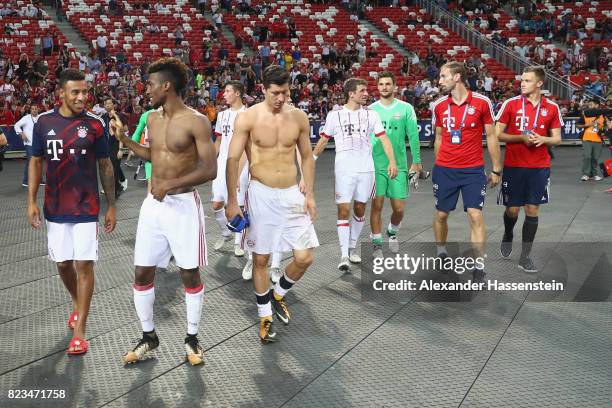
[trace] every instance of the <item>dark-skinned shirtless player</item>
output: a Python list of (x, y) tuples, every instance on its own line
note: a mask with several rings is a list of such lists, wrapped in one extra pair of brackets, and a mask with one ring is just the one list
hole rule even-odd
[(207, 264), (203, 206), (195, 187), (215, 178), (217, 170), (215, 152), (211, 137), (211, 125), (206, 117), (185, 105), (181, 97), (187, 85), (187, 67), (176, 58), (163, 58), (150, 65), (147, 92), (154, 109), (162, 107), (160, 111), (152, 112), (147, 119), (147, 127), (149, 131), (149, 148), (134, 142), (119, 131), (121, 125), (116, 116), (111, 124), (113, 134), (137, 155), (152, 162), (152, 190), (143, 203), (140, 211), (135, 248), (135, 282), (133, 286), (135, 308), (142, 325), (143, 337), (136, 346), (122, 357), (125, 363), (132, 363), (144, 358), (148, 352), (158, 347), (159, 341), (154, 328), (153, 307), (155, 297), (154, 280), (156, 267), (166, 267), (171, 257), (175, 258), (185, 290), (185, 299), (187, 315), (187, 335), (185, 339), (186, 358), (193, 365), (203, 363), (203, 350), (197, 338), (203, 302), (204, 288), (200, 278), (199, 269)]

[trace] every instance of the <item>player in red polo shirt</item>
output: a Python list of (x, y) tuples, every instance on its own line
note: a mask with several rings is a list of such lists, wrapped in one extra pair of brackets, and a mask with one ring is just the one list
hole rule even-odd
[[(486, 238), (484, 221), (482, 211), (486, 194), (487, 178), (485, 172), (482, 145), (482, 134), (486, 130), (487, 146), (493, 165), (493, 170), (489, 177), (491, 188), (499, 184), (501, 172), (501, 155), (498, 141), (495, 132), (491, 101), (485, 96), (468, 90), (465, 85), (466, 77), (466, 70), (463, 64), (453, 61), (442, 66), (439, 81), (441, 93), (448, 95), (437, 100), (433, 105), (432, 121), (436, 136), (434, 145), (435, 165), (432, 172), (432, 179), (436, 210), (433, 223), (438, 256), (444, 259), (447, 255), (446, 244), (448, 232), (447, 220), (450, 212), (454, 210), (461, 192), (464, 208), (468, 215), (471, 229), (471, 241), (477, 253), (481, 255)], [(484, 281), (484, 270), (474, 269), (474, 281)]]
[(543, 67), (534, 66), (525, 68), (521, 81), (521, 94), (504, 102), (496, 118), (496, 130), (499, 140), (506, 143), (506, 149), (501, 190), (498, 203), (505, 205), (504, 220), (505, 229), (500, 251), (503, 257), (509, 257), (512, 251), (513, 229), (522, 206), (525, 210), (525, 218), (522, 230), (522, 248), (518, 267), (527, 272), (536, 273), (537, 269), (529, 255), (538, 225), (539, 205), (548, 202), (550, 178), (550, 157), (547, 146), (561, 144), (561, 129), (563, 122), (558, 105), (540, 94), (545, 78), (545, 71)]

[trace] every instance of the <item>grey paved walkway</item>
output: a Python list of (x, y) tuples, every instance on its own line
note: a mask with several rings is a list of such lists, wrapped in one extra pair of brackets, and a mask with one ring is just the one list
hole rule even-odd
[[(278, 326), (280, 342), (262, 347), (257, 338), (257, 320), (252, 284), (241, 280), (242, 260), (229, 253), (210, 251), (210, 265), (202, 272), (207, 290), (199, 336), (206, 350), (206, 364), (198, 369), (184, 364), (182, 343), (185, 329), (184, 297), (175, 266), (157, 273), (155, 317), (161, 344), (151, 360), (124, 368), (120, 358), (140, 334), (140, 326), (132, 304), (133, 248), (139, 206), (145, 194), (144, 185), (130, 180), (129, 190), (118, 202), (118, 228), (113, 234), (101, 234), (101, 259), (96, 266), (96, 284), (89, 324), (90, 353), (80, 358), (69, 358), (65, 353), (70, 334), (65, 325), (71, 304), (52, 263), (46, 259), (46, 234), (42, 231), (33, 231), (26, 222), (26, 191), (19, 184), (23, 162), (8, 161), (0, 179), (0, 406), (110, 407), (253, 407), (257, 406), (318, 407), (612, 407), (612, 307), (610, 301), (597, 303), (535, 302), (528, 292), (475, 297), (472, 302), (431, 302), (419, 295), (406, 299), (390, 295), (377, 302), (362, 302), (359, 267), (344, 275), (335, 268), (339, 259), (333, 201), (333, 152), (326, 152), (317, 162), (317, 197), (319, 216), (316, 227), (321, 243), (313, 267), (287, 296), (294, 318), (289, 327)], [(602, 193), (610, 183), (579, 183), (580, 148), (559, 148), (553, 169), (552, 202), (542, 211), (537, 238), (542, 247), (577, 248), (579, 253), (571, 257), (583, 267), (566, 261), (567, 270), (593, 271), (594, 260), (581, 251), (589, 240), (610, 246), (612, 241), (611, 196)], [(432, 241), (431, 218), (433, 201), (429, 179), (410, 197), (400, 240), (415, 243)], [(488, 236), (491, 243), (499, 242), (503, 230), (501, 210), (490, 193), (485, 209)], [(9, 390), (62, 389), (66, 397), (60, 400), (8, 399)], [(467, 219), (460, 211), (451, 215), (449, 240), (468, 241)], [(207, 219), (207, 239), (211, 248), (218, 229), (211, 218)], [(199, 189), (205, 202), (210, 200), (210, 186)], [(424, 163), (431, 164), (431, 151), (423, 150)], [(504, 269), (518, 274), (513, 262), (505, 263)], [(370, 231), (366, 225), (362, 238)], [(290, 261), (287, 253), (283, 265)]]

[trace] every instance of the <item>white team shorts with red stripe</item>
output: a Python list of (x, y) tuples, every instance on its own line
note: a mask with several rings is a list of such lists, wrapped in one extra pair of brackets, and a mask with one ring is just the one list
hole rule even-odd
[[(227, 185), (226, 180), (226, 175), (222, 174), (212, 181), (212, 202), (222, 202), (227, 203), (228, 199)], [(242, 207), (244, 204), (244, 199), (248, 185), (249, 179), (250, 179), (248, 165), (247, 161), (240, 175), (239, 180), (240, 189), (238, 191), (238, 204)]]
[(46, 220), (48, 243), (48, 256), (51, 261), (56, 262), (61, 262), (70, 260), (85, 261), (98, 261), (98, 222), (70, 223), (57, 223)]
[(217, 174), (219, 175), (213, 180), (212, 185), (212, 202), (222, 202), (227, 203), (228, 199), (227, 185), (226, 181), (226, 177), (225, 173), (221, 174)]
[(250, 225), (243, 235), (242, 248), (260, 254), (270, 254), (274, 252), (286, 252), (294, 250), (303, 250), (320, 246), (318, 241), (311, 218), (305, 209), (305, 197), (299, 190), (298, 185), (283, 189), (269, 187), (252, 179), (248, 187), (245, 208), (249, 215)]
[(174, 255), (177, 266), (184, 269), (192, 269), (207, 265), (207, 253), (205, 237), (204, 213), (199, 194), (195, 191), (191, 192), (165, 196), (162, 202), (156, 201), (150, 193), (143, 202), (140, 211), (136, 237), (134, 265), (139, 266), (154, 266), (166, 268), (172, 255)]
[(349, 203), (354, 200), (358, 202), (367, 203), (375, 194), (375, 172), (348, 172), (339, 170), (335, 170), (335, 200), (336, 204)]
[(248, 160), (244, 166), (242, 171), (240, 175), (239, 184), (240, 187), (238, 193), (238, 206), (245, 206), (245, 199), (250, 179), (249, 166)]

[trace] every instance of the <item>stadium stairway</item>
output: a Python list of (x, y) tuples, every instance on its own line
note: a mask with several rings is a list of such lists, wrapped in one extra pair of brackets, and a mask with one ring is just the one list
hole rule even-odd
[(379, 29), (367, 19), (360, 19), (359, 24), (365, 25), (371, 33), (377, 35), (379, 39), (383, 40), (387, 45), (400, 54), (405, 57), (409, 55), (405, 48), (398, 42), (392, 38), (385, 32)]
[[(229, 25), (224, 22), (222, 26), (221, 34), (232, 44), (235, 44), (235, 36)], [(247, 42), (243, 40), (243, 46), (240, 52), (247, 56), (253, 56), (257, 53), (251, 48), (249, 46)], [(210, 11), (206, 11), (202, 16), (211, 24), (215, 24), (212, 18), (212, 14)]]
[(88, 56), (90, 47), (87, 41), (85, 41), (70, 23), (64, 15), (62, 21), (58, 20), (56, 14), (56, 10), (50, 6), (44, 4), (43, 8), (49, 16), (54, 22), (57, 28), (62, 31), (62, 32), (73, 46), (77, 52), (81, 52), (80, 53)]

